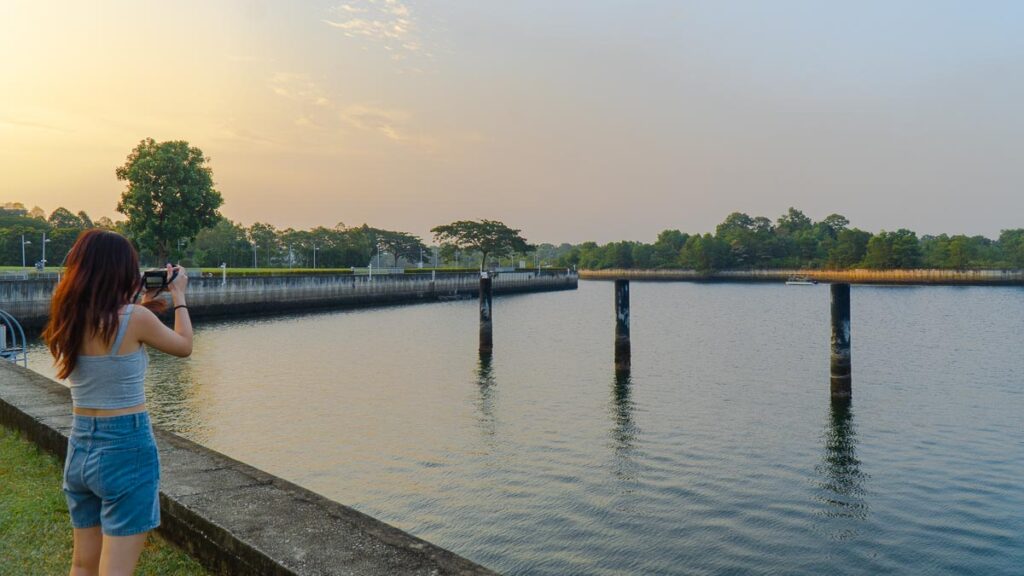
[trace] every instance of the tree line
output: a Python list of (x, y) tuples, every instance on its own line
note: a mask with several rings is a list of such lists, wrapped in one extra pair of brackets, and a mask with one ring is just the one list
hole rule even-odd
[(951, 235), (943, 234), (918, 236), (914, 231), (903, 229), (873, 233), (850, 226), (849, 219), (833, 213), (817, 223), (796, 208), (791, 209), (774, 221), (762, 216), (755, 217), (735, 211), (717, 226), (714, 233), (690, 234), (675, 230), (663, 230), (652, 244), (629, 241), (612, 242), (602, 245), (592, 242), (555, 248), (559, 265), (590, 269), (633, 268), (641, 269), (680, 268), (708, 272), (733, 269), (804, 268), (821, 269), (901, 269), (924, 268), (951, 269), (1024, 269), (1024, 229), (1003, 230), (996, 241), (982, 236)]
[(76, 213), (60, 206), (48, 216), (38, 207), (28, 210), (20, 203), (6, 203), (0, 210), (0, 265), (21, 265), (23, 252), (28, 266), (42, 259), (44, 246), (48, 265), (60, 264), (80, 231), (94, 226), (119, 231), (135, 243), (144, 264), (159, 265), (170, 260), (190, 266), (343, 268), (373, 265), (395, 267), (435, 263), (443, 266), (484, 267), (534, 260), (528, 264), (595, 269), (622, 268), (683, 268), (705, 272), (733, 269), (797, 268), (838, 269), (903, 269), (916, 268), (975, 269), (1024, 268), (1024, 229), (1003, 230), (998, 239), (961, 235), (918, 236), (913, 230), (901, 229), (874, 234), (851, 226), (846, 217), (834, 213), (816, 222), (794, 207), (775, 220), (734, 211), (712, 233), (694, 234), (664, 229), (652, 244), (631, 241), (533, 246), (519, 232), (496, 220), (458, 221), (432, 228), (434, 248), (412, 233), (363, 226), (280, 230), (271, 224), (258, 222), (246, 227), (223, 217), (219, 211), (224, 200), (214, 186), (210, 159), (185, 141), (156, 142), (149, 138), (142, 140), (115, 171), (118, 180), (127, 182), (116, 208), (127, 219), (115, 222), (105, 217), (93, 222), (83, 210)]
[(80, 231), (97, 226), (119, 232), (135, 243), (144, 264), (161, 265), (170, 260), (187, 266), (216, 267), (350, 268), (372, 265), (395, 267), (424, 263), (449, 263), (454, 259), (455, 265), (491, 265), (495, 255), (512, 256), (532, 250), (518, 230), (494, 220), (458, 221), (432, 228), (434, 240), (441, 245), (434, 255), (419, 237), (410, 233), (363, 226), (347, 227), (341, 222), (332, 228), (318, 227), (307, 230), (277, 229), (272, 224), (256, 222), (247, 228), (223, 217), (219, 211), (224, 199), (215, 188), (210, 160), (200, 150), (184, 141), (157, 142), (147, 137), (131, 150), (124, 164), (115, 169), (116, 178), (127, 183), (116, 208), (127, 219), (115, 222), (106, 217), (93, 222), (83, 210), (75, 214), (61, 206), (48, 216), (38, 207), (29, 210), (21, 203), (6, 203), (0, 210), (0, 265), (61, 264)]
[[(422, 261), (426, 267), (433, 267), (436, 247), (437, 263), (442, 266), (478, 267), (490, 256), (489, 265), (508, 262), (513, 255), (521, 256), (532, 249), (516, 230), (495, 221), (461, 221), (435, 227), (438, 246), (429, 246), (419, 237), (411, 233), (372, 227), (366, 224), (352, 227), (339, 223), (333, 227), (316, 227), (304, 230), (280, 229), (269, 223), (257, 222), (247, 226), (219, 216), (212, 226), (200, 229), (194, 236), (163, 240), (166, 252), (161, 256), (159, 243), (140, 242), (127, 220), (113, 221), (106, 217), (93, 221), (83, 210), (76, 214), (63, 207), (57, 208), (48, 216), (40, 209), (27, 210), (22, 203), (8, 203), (0, 208), (0, 266), (18, 266), (22, 264), (21, 246), (23, 236), (26, 243), (26, 265), (32, 266), (41, 259), (41, 242), (46, 234), (46, 258), (50, 266), (60, 265), (80, 231), (94, 227), (116, 231), (133, 240), (139, 250), (142, 262), (154, 266), (165, 260), (197, 267), (216, 267), (223, 264), (231, 268), (343, 268), (372, 266), (389, 267), (416, 267)], [(504, 259), (494, 259), (495, 252), (500, 252)]]

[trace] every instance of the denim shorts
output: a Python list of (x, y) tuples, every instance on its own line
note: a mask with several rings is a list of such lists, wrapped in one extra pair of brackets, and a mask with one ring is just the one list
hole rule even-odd
[(142, 412), (112, 417), (93, 417), (74, 415), (64, 470), (62, 487), (66, 497), (73, 527), (78, 528), (102, 527), (103, 534), (110, 536), (128, 536), (152, 530), (161, 524), (158, 494), (160, 474), (159, 458), (148, 413)]

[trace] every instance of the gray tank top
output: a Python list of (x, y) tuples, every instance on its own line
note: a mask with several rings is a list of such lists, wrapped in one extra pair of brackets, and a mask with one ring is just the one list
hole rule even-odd
[(116, 354), (121, 345), (129, 319), (134, 308), (134, 304), (128, 304), (123, 313), (110, 354), (103, 356), (79, 355), (74, 369), (68, 377), (73, 403), (77, 407), (100, 409), (115, 409), (135, 406), (145, 402), (145, 394), (143, 385), (145, 373), (148, 363), (148, 355), (142, 346), (135, 352), (123, 355)]

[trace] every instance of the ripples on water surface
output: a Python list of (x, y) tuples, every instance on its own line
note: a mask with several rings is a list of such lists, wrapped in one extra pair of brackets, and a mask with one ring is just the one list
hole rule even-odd
[[(1024, 290), (1013, 288), (913, 288), (853, 287), (854, 400), (851, 406), (830, 406), (828, 395), (828, 288), (773, 285), (632, 283), (633, 372), (617, 378), (613, 371), (613, 284), (582, 281), (578, 291), (495, 298), (494, 359), (477, 358), (476, 302), (457, 302), (200, 324), (193, 358), (183, 362), (154, 353), (148, 384), (151, 409), (160, 424), (236, 458), (275, 473), (507, 574), (722, 574), (1024, 573), (1024, 352)], [(52, 375), (43, 348), (30, 355), (33, 368)]]

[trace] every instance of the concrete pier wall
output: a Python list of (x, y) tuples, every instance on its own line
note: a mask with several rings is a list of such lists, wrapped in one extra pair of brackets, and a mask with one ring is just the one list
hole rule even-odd
[[(352, 575), (481, 576), (495, 573), (453, 553), (336, 502), (164, 430), (155, 430), (162, 468), (160, 499), (162, 522), (160, 532), (195, 557), (215, 573), (282, 576), (305, 575)], [(20, 431), (40, 448), (64, 459), (71, 426), (71, 400), (68, 388), (31, 371), (5, 361), (0, 361), (0, 424)]]
[[(223, 281), (220, 277), (190, 278), (187, 299), (192, 317), (197, 318), (320, 308), (368, 306), (403, 302), (430, 301), (454, 297), (474, 297), (478, 295), (480, 278), (478, 273), (439, 273), (433, 281), (429, 273), (392, 275), (313, 275), (271, 276), (232, 276)], [(28, 329), (38, 329), (45, 324), (56, 279), (40, 280), (0, 280), (0, 308), (10, 313)], [(577, 289), (579, 276), (568, 271), (545, 271), (502, 272), (494, 276), (493, 289), (496, 294)]]
[(704, 273), (693, 270), (671, 269), (612, 269), (608, 270), (581, 270), (578, 277), (585, 280), (607, 280), (622, 279), (656, 281), (734, 282), (783, 282), (792, 276), (804, 276), (820, 282), (838, 282), (856, 284), (952, 285), (1024, 285), (1024, 270), (948, 270), (926, 269), (902, 270), (870, 270), (866, 269), (844, 270), (815, 270), (793, 269), (767, 270), (733, 270)]

